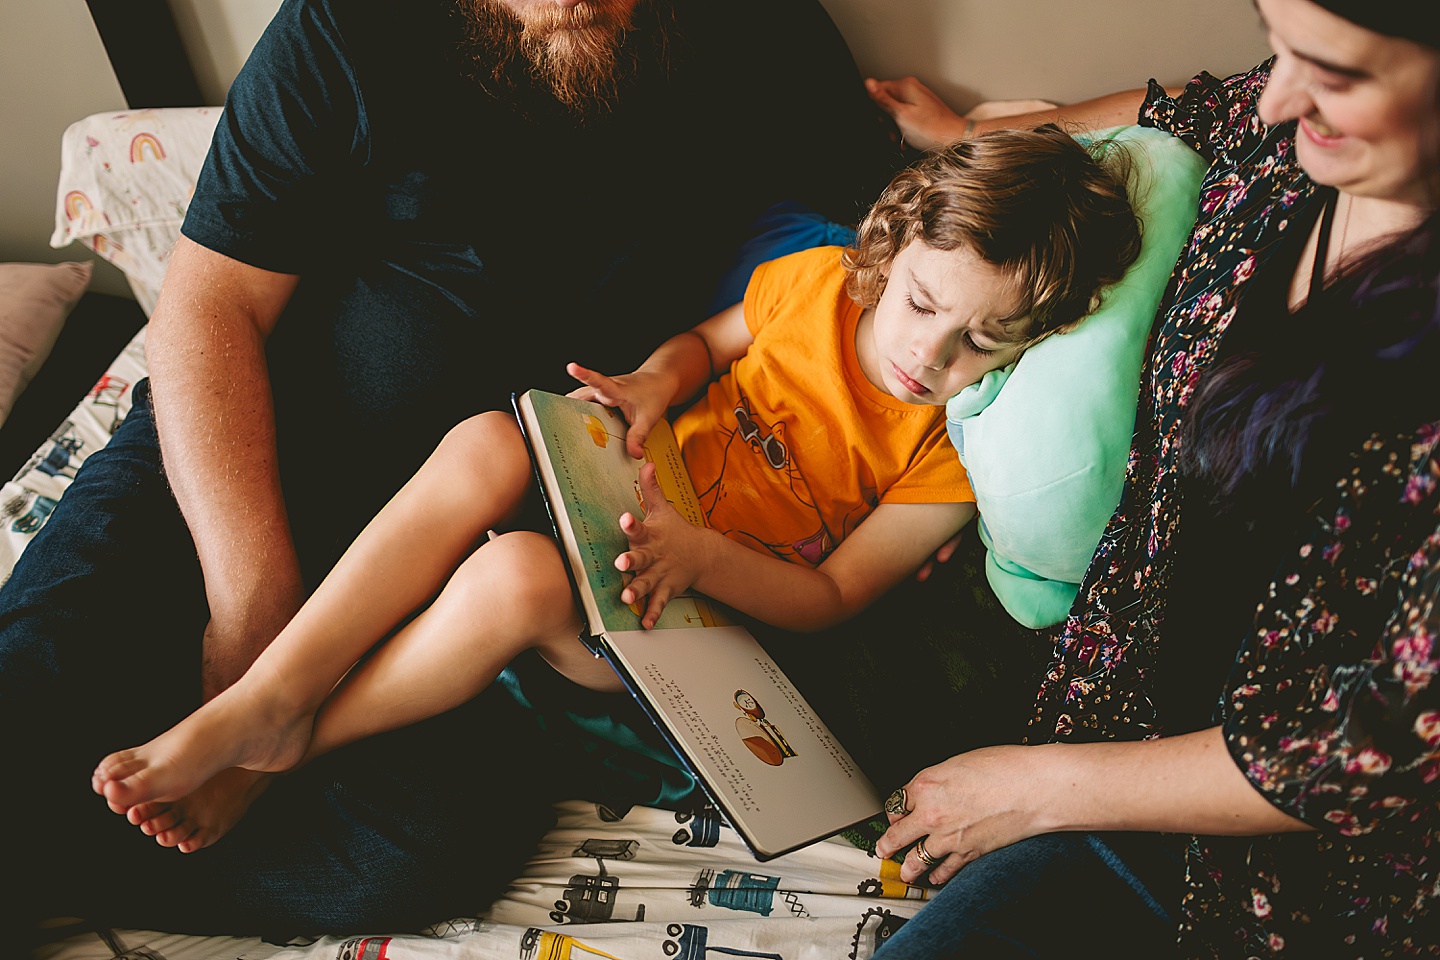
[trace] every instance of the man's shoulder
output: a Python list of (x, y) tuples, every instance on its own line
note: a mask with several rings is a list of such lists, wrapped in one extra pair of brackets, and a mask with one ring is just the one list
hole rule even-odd
[(405, 0), (404, 4), (389, 0), (288, 0), (277, 16), (291, 16), (294, 45), (315, 50), (314, 63), (337, 62), (343, 64), (367, 99), (392, 95), (421, 102), (428, 96), (439, 96), (439, 77), (454, 66), (452, 55), (458, 48), (460, 26), (455, 16), (456, 0)]
[(404, 4), (385, 0), (290, 0), (280, 8), (276, 18), (287, 16), (308, 32), (314, 30), (327, 39), (348, 49), (365, 50), (374, 47), (389, 47), (392, 53), (402, 53), (417, 41), (427, 45), (433, 44), (439, 32), (453, 29), (455, 0), (405, 0)]

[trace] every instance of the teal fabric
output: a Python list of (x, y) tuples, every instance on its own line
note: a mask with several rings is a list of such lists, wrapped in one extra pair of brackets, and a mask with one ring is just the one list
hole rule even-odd
[(637, 804), (686, 811), (704, 802), (694, 778), (629, 693), (601, 693), (576, 685), (546, 664), (536, 651), (525, 651), (496, 679), (518, 703), (532, 711), (541, 727), (549, 733), (543, 763), (551, 770), (560, 770), (575, 796), (597, 802), (620, 814)]
[(1132, 156), (1131, 194), (1143, 227), (1143, 249), (1123, 279), (1106, 290), (1101, 305), (1071, 333), (1050, 337), (1028, 350), (1016, 364), (961, 392), (947, 404), (948, 430), (976, 492), (980, 535), (987, 550), (985, 575), (1003, 606), (1022, 625), (1037, 629), (1064, 620), (1100, 537), (1119, 500), (1134, 423), (1145, 344), (1169, 276), (1194, 223), (1204, 160), (1181, 141), (1155, 129), (1128, 125), (1092, 135), (1121, 143)]

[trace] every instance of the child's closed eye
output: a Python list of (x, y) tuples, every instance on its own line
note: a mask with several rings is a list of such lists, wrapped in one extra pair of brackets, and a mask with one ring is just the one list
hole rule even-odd
[[(967, 330), (962, 336), (962, 340), (966, 349), (976, 354), (984, 356), (994, 354), (999, 351), (995, 348), (988, 348), (981, 346)], [(909, 309), (917, 315), (929, 317), (935, 315), (935, 310), (918, 305), (911, 295), (906, 294), (905, 301)]]
[(962, 337), (962, 341), (967, 349), (977, 354), (984, 355), (990, 355), (996, 353), (996, 349), (981, 347), (967, 330)]
[(911, 296), (907, 295), (906, 302), (909, 308), (914, 312), (923, 316), (930, 316), (934, 315), (934, 311), (920, 306), (915, 302)]

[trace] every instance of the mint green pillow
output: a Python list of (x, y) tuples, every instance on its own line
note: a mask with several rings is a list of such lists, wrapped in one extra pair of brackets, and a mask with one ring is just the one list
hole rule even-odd
[(1105, 526), (1119, 501), (1134, 424), (1145, 344), (1168, 279), (1194, 223), (1204, 160), (1179, 140), (1149, 127), (1127, 126), (1092, 134), (1096, 139), (1113, 138), (1132, 155), (1131, 196), (1144, 228), (1141, 253), (1122, 279), (1104, 291), (1101, 305), (1073, 331), (1041, 341), (1006, 370), (996, 371), (951, 399), (946, 409), (950, 435), (977, 496), (979, 533), (987, 550), (986, 575), (1003, 606), (1020, 624), (1038, 629), (1064, 620)]

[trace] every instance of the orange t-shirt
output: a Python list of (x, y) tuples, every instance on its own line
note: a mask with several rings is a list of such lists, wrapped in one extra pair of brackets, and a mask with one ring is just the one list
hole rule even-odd
[(674, 424), (682, 453), (711, 528), (764, 553), (816, 566), (880, 503), (972, 502), (976, 499), (946, 433), (944, 407), (903, 403), (871, 384), (860, 368), (854, 343), (861, 309), (845, 292), (840, 247), (822, 247), (795, 253), (757, 267), (745, 294), (744, 314), (755, 343)]

